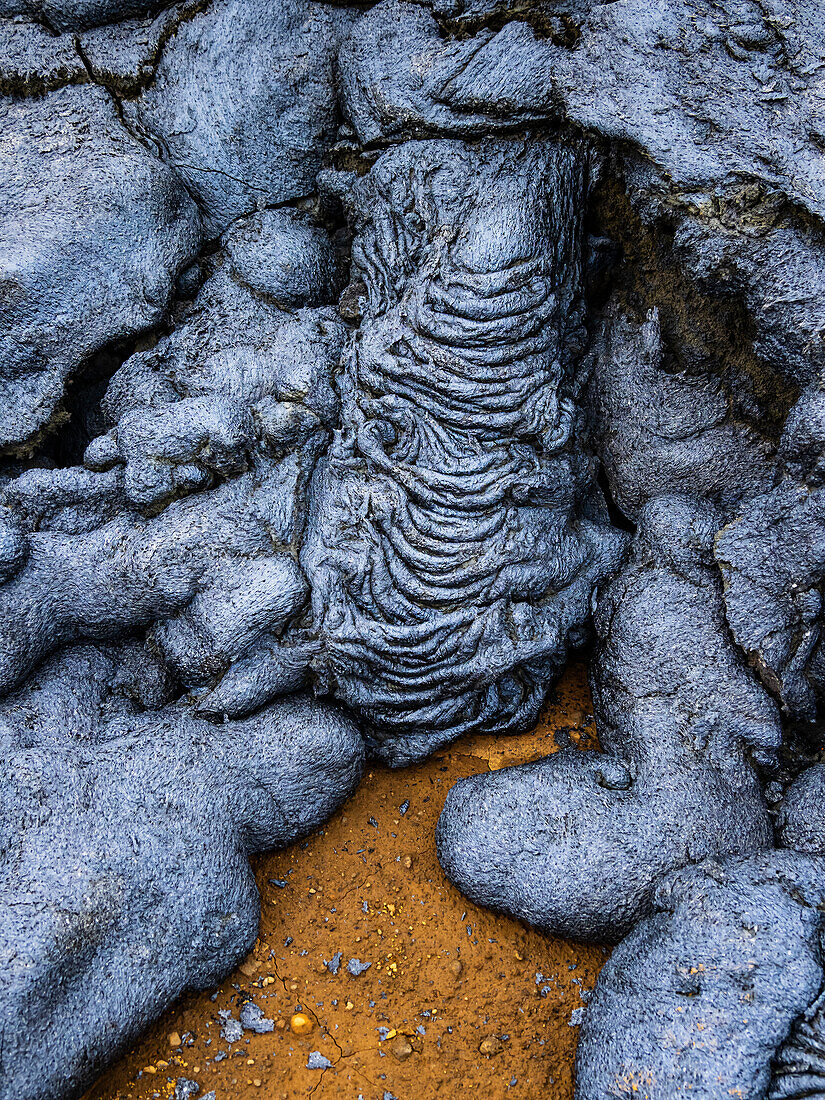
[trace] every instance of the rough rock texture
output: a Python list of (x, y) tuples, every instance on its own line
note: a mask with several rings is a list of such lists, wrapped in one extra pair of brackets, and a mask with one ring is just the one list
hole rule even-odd
[(25, 15), (55, 31), (75, 31), (123, 20), (157, 11), (163, 4), (163, 0), (4, 0), (0, 10), (1, 15)]
[(825, 854), (825, 764), (820, 763), (806, 768), (793, 782), (784, 793), (777, 821), (777, 842), (782, 847), (817, 854)]
[[(556, 42), (551, 20), (541, 35), (524, 19), (507, 20), (499, 30), (484, 26), (476, 34), (449, 36), (426, 8), (403, 0), (385, 0), (358, 23), (344, 51), (344, 90), (348, 111), (362, 140), (371, 141), (436, 127), (474, 134), (559, 114), (610, 139), (637, 144), (681, 186), (701, 187), (741, 175), (761, 178), (816, 215), (825, 214), (825, 186), (821, 171), (821, 88), (818, 70), (825, 44), (825, 31), (813, 0), (734, 0), (726, 5), (710, 5), (698, 0), (634, 0), (574, 5), (565, 41)], [(450, 13), (458, 29), (473, 25), (473, 15), (462, 21), (460, 8)], [(742, 123), (746, 103), (748, 126)]]
[(331, 678), (337, 696), (363, 713), (383, 756), (394, 764), (406, 763), (466, 731), (523, 729), (534, 723), (547, 688), (562, 668), (569, 642), (578, 640), (595, 582), (618, 563), (624, 538), (609, 527), (592, 486), (592, 470), (577, 444), (574, 369), (582, 345), (580, 217), (588, 186), (585, 157), (550, 142), (518, 139), (473, 146), (452, 141), (411, 142), (383, 155), (348, 195), (358, 233), (353, 245), (353, 279), (363, 288), (361, 324), (347, 355), (342, 430), (318, 469), (302, 565), (312, 582), (313, 606), (323, 652), (318, 664)]
[(821, 488), (811, 489), (787, 479), (774, 490), (753, 500), (741, 515), (719, 533), (716, 544), (716, 555), (725, 580), (727, 614), (733, 635), (763, 679), (791, 713), (810, 719), (816, 717), (816, 686), (811, 681), (811, 665), (819, 642), (822, 605), (821, 583), (825, 574), (825, 491)]
[(713, 513), (687, 500), (673, 497), (659, 499), (643, 510), (631, 560), (600, 596), (595, 617), (598, 644), (592, 671), (594, 706), (603, 754), (562, 753), (539, 762), (468, 779), (451, 790), (437, 832), (439, 859), (447, 875), (472, 899), (568, 937), (616, 940), (649, 910), (656, 881), (668, 871), (709, 857), (769, 847), (773, 838), (762, 793), (748, 756), (755, 754), (767, 762), (782, 740), (778, 711), (730, 642), (710, 550), (715, 525)]
[[(0, 707), (4, 744), (3, 917), (2, 1096), (70, 1095), (182, 987), (221, 973), (250, 941), (256, 915), (245, 850), (287, 841), (334, 806), (354, 784), (362, 749), (349, 718), (296, 692), (336, 698), (353, 709), (372, 750), (394, 765), (417, 759), (465, 732), (497, 734), (529, 727), (572, 649), (597, 633), (591, 669), (602, 753), (558, 757), (460, 782), (449, 796), (437, 836), (443, 867), (470, 897), (569, 937), (628, 939), (607, 971), (581, 1051), (580, 1094), (795, 1096), (822, 1089), (820, 754), (814, 722), (825, 691), (821, 622), (825, 558), (825, 172), (825, 19), (814, 0), (430, 0), (382, 0), (370, 8), (306, 1), (0, 0)], [(117, 944), (129, 965), (111, 978)]]
[(71, 35), (54, 35), (40, 24), (21, 18), (0, 18), (0, 95), (39, 94), (70, 83), (86, 83), (88, 74)]
[(347, 9), (301, 0), (214, 0), (202, 15), (183, 22), (165, 47), (150, 84), (139, 99), (126, 105), (126, 119), (158, 141), (161, 154), (187, 185), (203, 213), (206, 233), (217, 237), (233, 219), (260, 206), (271, 206), (312, 194), (325, 151), (334, 141), (337, 121), (334, 64), (337, 45), (353, 20)]
[[(584, 1019), (577, 1054), (577, 1100), (602, 1100), (606, 1097), (639, 1095), (658, 1100), (689, 1096), (709, 1100), (731, 1095), (747, 1098), (810, 1096), (817, 1092), (793, 1091), (772, 1080), (772, 1062), (795, 1021), (818, 999), (823, 984), (822, 915), (824, 872), (822, 860), (790, 852), (770, 852), (750, 858), (708, 863), (667, 877), (657, 886), (654, 914), (641, 922), (613, 953), (603, 970)], [(780, 1061), (776, 1072), (791, 1081)]]
[(162, 321), (177, 274), (192, 260), (198, 248), (200, 232), (198, 210), (175, 175), (122, 128), (113, 100), (99, 88), (68, 86), (44, 98), (5, 100), (0, 118), (0, 276), (1, 380), (4, 412), (0, 428), (0, 449), (24, 442), (47, 423), (59, 405), (67, 377), (103, 346), (146, 330)]
[(672, 258), (684, 275), (700, 291), (720, 303), (738, 301), (744, 305), (750, 326), (753, 351), (763, 370), (779, 375), (798, 387), (822, 382), (825, 365), (825, 236), (820, 219), (809, 217), (808, 208), (757, 172), (754, 178), (724, 180), (699, 188), (677, 186), (643, 158), (626, 156), (623, 161), (630, 202), (645, 226), (668, 240)]
[(774, 488), (751, 499), (717, 536), (715, 554), (724, 577), (727, 615), (734, 638), (788, 713), (811, 721), (816, 717), (817, 699), (823, 683), (819, 649), (823, 581), (825, 577), (825, 516), (823, 490), (823, 454), (825, 450), (825, 398), (818, 386), (805, 389), (787, 416), (778, 452), (781, 465)]
[[(324, 298), (336, 276), (332, 253), (320, 232), (287, 215), (274, 212), (238, 225), (227, 243), (226, 255), (172, 335), (126, 362), (114, 376), (103, 400), (103, 412), (116, 427), (88, 445), (85, 469), (32, 470), (9, 482), (1, 492), (0, 563), (8, 579), (0, 589), (4, 618), (0, 633), (0, 684), (8, 689), (53, 648), (81, 638), (103, 639), (154, 624), (153, 638), (176, 674), (188, 687), (211, 687), (229, 666), (286, 625), (306, 603), (308, 585), (294, 559), (304, 522), (308, 479), (338, 408), (330, 377), (342, 339), (340, 322), (324, 308), (288, 312), (282, 306), (312, 275), (314, 296)], [(259, 245), (263, 224), (271, 240), (285, 239), (279, 265)], [(222, 710), (250, 710), (223, 690)], [(279, 691), (271, 686), (257, 706)]]
[(645, 505), (659, 496), (676, 493), (711, 502), (723, 516), (735, 515), (742, 500), (771, 488), (775, 476), (770, 447), (735, 410), (719, 376), (676, 370), (669, 364), (658, 311), (652, 310), (640, 324), (614, 304), (607, 312), (592, 349), (594, 365), (589, 395), (595, 447), (601, 456), (613, 499), (625, 515), (635, 521)]
[(164, 666), (141, 646), (131, 645), (120, 653), (87, 647), (68, 650), (44, 666), (26, 688), (8, 696), (0, 708), (0, 737), (3, 743), (0, 953), (2, 1005), (0, 1095), (6, 1100), (75, 1096), (181, 991), (215, 983), (251, 949), (257, 930), (260, 903), (246, 853), (287, 844), (318, 826), (355, 787), (362, 771), (363, 744), (353, 723), (337, 710), (296, 695), (243, 722), (211, 725), (180, 705), (160, 706), (166, 693)]

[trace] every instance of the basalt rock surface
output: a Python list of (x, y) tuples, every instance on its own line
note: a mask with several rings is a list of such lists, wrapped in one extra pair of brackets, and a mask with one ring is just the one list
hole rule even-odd
[[(443, 868), (468, 896), (564, 936), (623, 941), (589, 1010), (579, 1056), (579, 1094), (795, 1096), (822, 1089), (821, 754), (816, 725), (825, 687), (821, 626), (825, 575), (825, 294), (825, 19), (814, 0), (504, 0), (381, 0), (375, 6), (263, 0), (0, 0), (0, 734), (3, 744), (0, 1096), (69, 1098), (180, 990), (218, 978), (250, 943), (257, 913), (245, 852), (289, 841), (319, 822), (356, 783), (364, 746), (394, 766), (416, 760), (468, 731), (502, 734), (530, 727), (572, 649), (589, 644), (601, 753), (560, 755), (457, 784), (437, 830)], [(136, 967), (106, 986), (117, 944)]]
[(793, 1091), (782, 1057), (774, 1070), (773, 1063), (789, 1033), (808, 1012), (819, 999), (823, 982), (822, 929), (823, 860), (790, 852), (771, 852), (745, 859), (708, 863), (667, 877), (657, 886), (654, 914), (642, 921), (614, 952), (604, 968), (583, 1024), (577, 1055), (577, 1099), (588, 1100), (637, 1092), (657, 1100), (689, 1095), (704, 1098), (738, 1095), (748, 1098), (810, 1096), (817, 1092)]
[(586, 156), (548, 141), (518, 139), (476, 146), (452, 141), (411, 142), (383, 155), (348, 194), (358, 232), (353, 244), (353, 278), (364, 287), (360, 328), (349, 348), (343, 381), (343, 429), (318, 467), (302, 564), (313, 581), (313, 604), (326, 666), (340, 698), (364, 714), (381, 753), (394, 764), (404, 763), (469, 730), (505, 731), (533, 724), (548, 686), (559, 674), (570, 641), (578, 641), (595, 582), (617, 565), (625, 539), (609, 526), (586, 456), (578, 445), (575, 368), (582, 341), (582, 243), (579, 216), (588, 189)]
[(273, 705), (249, 721), (216, 725), (197, 718), (189, 707), (164, 704), (171, 690), (163, 662), (136, 642), (121, 648), (72, 647), (43, 666), (24, 688), (7, 696), (0, 710), (0, 739), (3, 745), (0, 866), (2, 1043), (0, 1096), (8, 1100), (80, 1095), (98, 1073), (179, 993), (212, 985), (251, 950), (257, 931), (260, 902), (246, 854), (292, 842), (318, 826), (354, 790), (361, 773), (364, 746), (353, 722), (334, 708), (299, 696)]
[(337, 46), (353, 20), (348, 9), (300, 0), (283, 0), (275, 5), (262, 0), (213, 0), (199, 16), (182, 22), (161, 53), (149, 83), (138, 99), (126, 103), (125, 116), (129, 124), (158, 143), (159, 152), (185, 183), (202, 211), (207, 235), (217, 236), (239, 215), (311, 195), (326, 152), (335, 139), (337, 116), (334, 71)]
[(68, 86), (43, 97), (6, 100), (2, 114), (0, 266), (2, 346), (3, 417), (0, 421), (0, 449), (26, 443), (55, 416), (68, 377), (79, 370), (95, 351), (159, 325), (167, 309), (177, 275), (196, 255), (200, 238), (200, 221), (196, 206), (177, 177), (121, 127), (114, 101), (101, 88)]
[(649, 911), (657, 881), (667, 872), (701, 859), (771, 847), (772, 831), (752, 758), (755, 753), (767, 762), (782, 742), (778, 708), (758, 683), (729, 639), (719, 580), (712, 567), (711, 546), (715, 516), (687, 499), (661, 497), (643, 511), (629, 562), (599, 597), (594, 619), (598, 639), (591, 676), (594, 708), (603, 753), (586, 755), (570, 748), (536, 763), (469, 778), (451, 789), (437, 831), (439, 859), (447, 874), (472, 900), (526, 920), (550, 932), (576, 938), (616, 941)]

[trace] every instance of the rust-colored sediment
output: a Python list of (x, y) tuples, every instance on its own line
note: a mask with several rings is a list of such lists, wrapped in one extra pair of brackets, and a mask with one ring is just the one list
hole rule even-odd
[[(578, 663), (568, 670), (534, 732), (504, 739), (485, 736), (466, 738), (420, 765), (400, 771), (372, 766), (352, 800), (307, 842), (256, 859), (254, 868), (263, 899), (260, 935), (252, 956), (215, 991), (186, 996), (167, 1012), (133, 1050), (100, 1079), (85, 1100), (168, 1100), (178, 1076), (196, 1080), (204, 1093), (214, 1089), (217, 1100), (296, 1100), (312, 1094), (317, 1100), (428, 1100), (432, 1097), (456, 1098), (463, 1092), (489, 1100), (565, 1100), (572, 1097), (572, 1066), (580, 1014), (608, 950), (547, 938), (514, 921), (499, 917), (470, 904), (445, 879), (435, 857), (434, 828), (448, 790), (461, 776), (535, 759), (554, 751), (568, 738), (584, 750), (596, 745), (585, 669)], [(276, 1025), (275, 1031), (228, 1044), (220, 1037), (219, 1009), (231, 1009), (234, 1016), (250, 997)], [(314, 1020), (310, 1034), (294, 1035), (288, 1022), (299, 1010)], [(352, 958), (373, 964), (357, 978), (347, 973), (346, 964)], [(307, 1069), (310, 1052), (319, 1052), (333, 1065), (326, 1069)], [(340, 951), (343, 960), (336, 976), (324, 964)]]

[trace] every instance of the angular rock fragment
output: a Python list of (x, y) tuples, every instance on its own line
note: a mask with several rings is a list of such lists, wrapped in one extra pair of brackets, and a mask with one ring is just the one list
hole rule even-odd
[(253, 1002), (249, 1001), (243, 1005), (240, 1014), (240, 1022), (244, 1030), (249, 1030), (256, 1034), (263, 1034), (274, 1031), (275, 1026), (274, 1021), (265, 1017), (260, 1007)]
[(178, 179), (123, 128), (110, 95), (94, 86), (67, 86), (40, 98), (6, 100), (0, 118), (0, 223), (0, 368), (4, 413), (0, 426), (0, 449), (24, 443), (49, 423), (59, 406), (65, 381), (97, 350), (150, 328), (164, 317), (177, 274), (193, 259), (200, 241), (198, 211)]
[(711, 546), (716, 524), (714, 513), (685, 499), (671, 497), (655, 500), (642, 511), (631, 560), (600, 596), (594, 616), (598, 643), (592, 666), (592, 687), (601, 754), (568, 749), (540, 761), (462, 780), (451, 789), (437, 827), (438, 856), (445, 873), (471, 900), (528, 921), (553, 934), (585, 939), (617, 940), (650, 910), (657, 881), (670, 870), (711, 857), (770, 848), (773, 834), (752, 757), (768, 762), (782, 741), (778, 709), (747, 668), (729, 638), (718, 577), (712, 565)]

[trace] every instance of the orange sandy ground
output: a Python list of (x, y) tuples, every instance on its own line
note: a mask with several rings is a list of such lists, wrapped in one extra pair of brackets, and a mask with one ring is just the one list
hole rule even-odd
[[(217, 1100), (295, 1100), (313, 1095), (319, 1100), (428, 1100), (432, 1097), (457, 1098), (463, 1092), (490, 1100), (564, 1100), (572, 1096), (572, 1066), (578, 1031), (573, 1014), (593, 987), (608, 950), (547, 938), (517, 922), (494, 915), (467, 902), (445, 879), (435, 857), (434, 828), (448, 790), (461, 776), (535, 759), (554, 751), (566, 737), (585, 750), (596, 745), (584, 666), (572, 665), (532, 733), (503, 739), (485, 736), (467, 738), (416, 767), (398, 771), (372, 766), (352, 800), (307, 842), (256, 859), (255, 870), (263, 901), (260, 934), (254, 952), (217, 990), (184, 997), (163, 1016), (135, 1048), (99, 1080), (85, 1100), (169, 1100), (178, 1075), (198, 1081), (202, 1094), (214, 1089)], [(246, 1036), (231, 1047), (220, 1038), (219, 1009), (231, 1008), (234, 1015), (250, 996), (277, 1025), (273, 1033)], [(299, 1010), (314, 1021), (309, 1035), (293, 1035), (288, 1021)], [(307, 1069), (308, 1055), (319, 1050), (333, 1065), (328, 1069)], [(359, 978), (346, 973), (350, 957), (373, 963)], [(342, 951), (342, 967), (335, 977), (323, 962)], [(216, 1063), (214, 1054), (230, 1050), (229, 1056)]]

